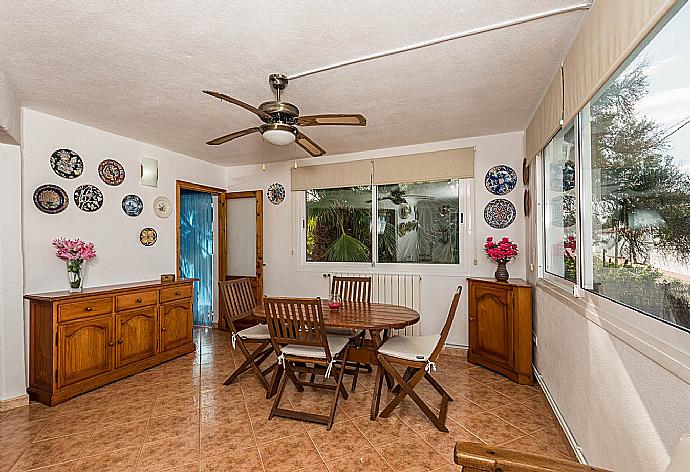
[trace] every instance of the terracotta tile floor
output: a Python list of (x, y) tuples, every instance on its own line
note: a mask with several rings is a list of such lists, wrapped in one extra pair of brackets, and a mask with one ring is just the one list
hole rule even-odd
[[(51, 408), (35, 403), (0, 415), (0, 471), (40, 470), (44, 472), (81, 471), (302, 471), (415, 471), (452, 470), (453, 447), (457, 440), (478, 441), (559, 457), (569, 457), (569, 448), (540, 388), (520, 386), (495, 373), (466, 362), (463, 350), (447, 350), (440, 356), (436, 377), (456, 400), (450, 403), (447, 423), (450, 433), (439, 433), (408, 398), (390, 418), (372, 422), (368, 419), (374, 374), (361, 375), (357, 390), (347, 401), (340, 400), (335, 425), (329, 433), (323, 426), (279, 418), (267, 419), (271, 402), (264, 399), (264, 391), (251, 374), (244, 374), (238, 383), (226, 387), (221, 384), (242, 359), (240, 351), (232, 352), (227, 333), (209, 330), (196, 330), (198, 351)], [(328, 410), (333, 393), (309, 389), (300, 394), (290, 385), (283, 399), (297, 408), (322, 413)], [(437, 404), (438, 396), (424, 381), (417, 392)]]

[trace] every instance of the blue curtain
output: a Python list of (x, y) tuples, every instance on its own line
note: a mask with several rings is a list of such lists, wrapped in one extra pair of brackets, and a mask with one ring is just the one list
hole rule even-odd
[(182, 277), (200, 279), (195, 283), (194, 324), (201, 326), (211, 326), (213, 314), (213, 224), (212, 194), (182, 190), (180, 196), (180, 271)]

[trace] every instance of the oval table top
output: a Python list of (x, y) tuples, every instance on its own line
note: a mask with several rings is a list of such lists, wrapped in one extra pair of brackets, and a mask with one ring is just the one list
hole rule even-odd
[[(376, 331), (391, 329), (400, 329), (418, 322), (420, 318), (418, 312), (410, 308), (395, 305), (376, 303), (363, 303), (345, 302), (338, 310), (332, 310), (328, 305), (328, 300), (322, 299), (322, 307), (325, 327), (330, 327), (371, 330)], [(253, 310), (254, 315), (260, 318), (265, 318), (264, 305), (259, 303)]]

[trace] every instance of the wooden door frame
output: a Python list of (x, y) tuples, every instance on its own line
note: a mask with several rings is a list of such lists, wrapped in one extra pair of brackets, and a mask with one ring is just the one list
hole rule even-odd
[(180, 277), (180, 264), (181, 242), (180, 222), (181, 218), (180, 200), (181, 190), (189, 190), (206, 193), (218, 196), (218, 219), (217, 223), (218, 245), (218, 271), (219, 279), (227, 272), (225, 255), (226, 253), (226, 208), (225, 210), (226, 201), (225, 196), (227, 192), (225, 189), (203, 185), (181, 180), (176, 180), (176, 257), (175, 266), (176, 276), (179, 281)]

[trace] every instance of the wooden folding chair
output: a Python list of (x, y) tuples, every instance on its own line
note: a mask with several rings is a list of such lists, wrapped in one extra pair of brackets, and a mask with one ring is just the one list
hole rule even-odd
[[(346, 336), (327, 335), (323, 318), (321, 299), (279, 298), (264, 297), (265, 312), (272, 343), (278, 356), (279, 368), (284, 370), (269, 417), (278, 416), (327, 425), (327, 429), (331, 430), (340, 394), (347, 400), (348, 394), (342, 384), (348, 355), (350, 338)], [(315, 388), (335, 390), (330, 416), (320, 415), (281, 408), (280, 403), (288, 377), (301, 393), (306, 385)], [(336, 385), (322, 383), (304, 382), (298, 379), (298, 373), (323, 374), (328, 379), (333, 371), (337, 377)], [(279, 376), (277, 371), (273, 381)]]
[[(447, 412), (447, 403), (453, 399), (432, 376), (431, 372), (436, 370), (436, 361), (448, 336), (455, 315), (463, 288), (459, 286), (455, 292), (445, 324), (440, 335), (416, 336), (393, 336), (379, 348), (377, 357), (382, 368), (377, 369), (374, 402), (374, 420), (378, 414), (384, 370), (393, 376), (398, 385), (394, 391), (398, 394), (379, 415), (387, 418), (408, 394), (412, 399), (439, 430), (443, 432), (448, 432), (445, 423)], [(426, 379), (441, 396), (440, 412), (437, 416), (413, 389), (422, 379)], [(407, 368), (403, 376), (394, 368), (392, 364), (401, 364)]]
[[(243, 373), (250, 369), (267, 392), (271, 391), (270, 386), (265, 376), (275, 369), (277, 364), (275, 362), (263, 371), (260, 365), (269, 357), (273, 350), (267, 325), (261, 324), (241, 330), (236, 329), (235, 322), (252, 314), (252, 309), (257, 305), (249, 279), (242, 278), (229, 281), (219, 282), (220, 297), (225, 307), (224, 314), (225, 319), (231, 331), (233, 349), (239, 348), (245, 358), (243, 364), (234, 371), (223, 384), (229, 385)], [(251, 353), (247, 346), (257, 345)]]

